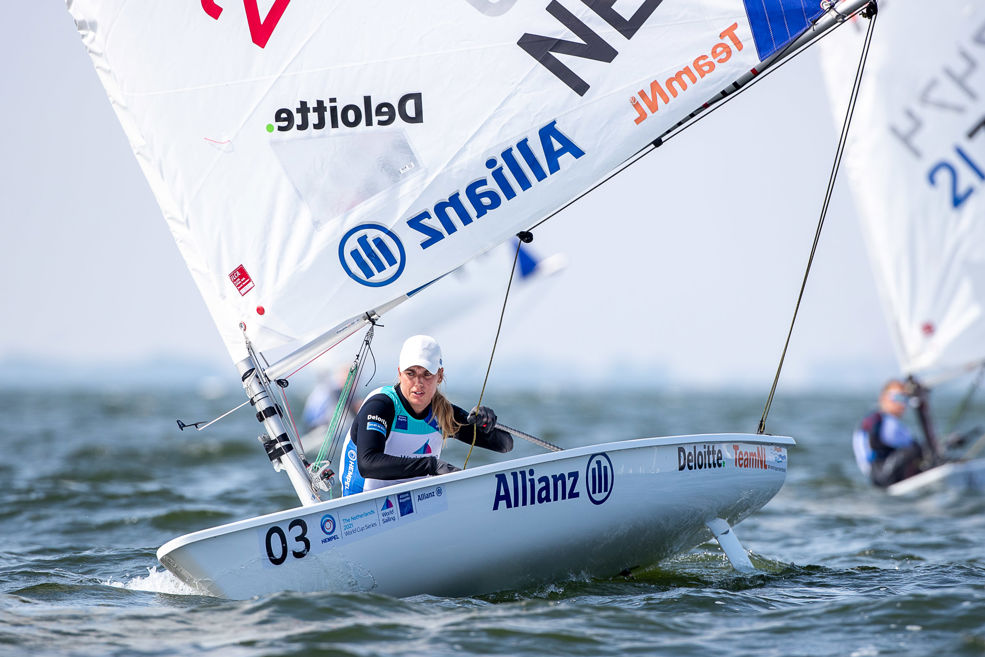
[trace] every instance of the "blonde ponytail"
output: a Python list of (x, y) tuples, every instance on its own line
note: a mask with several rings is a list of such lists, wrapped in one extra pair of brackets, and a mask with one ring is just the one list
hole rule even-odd
[(463, 425), (457, 422), (454, 418), (454, 410), (451, 404), (440, 391), (436, 391), (431, 403), (433, 415), (437, 422), (442, 434), (443, 440), (454, 436)]

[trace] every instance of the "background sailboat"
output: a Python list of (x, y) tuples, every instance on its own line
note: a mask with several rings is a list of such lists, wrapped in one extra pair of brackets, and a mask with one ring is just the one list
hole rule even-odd
[[(469, 260), (543, 220), (708, 104), (727, 97), (796, 45), (803, 45), (836, 21), (800, 1), (672, 3), (648, 0), (622, 14), (609, 3), (518, 5), (452, 4), (435, 11), (388, 3), (325, 3), (314, 6), (278, 0), (264, 16), (253, 0), (244, 0), (245, 17), (209, 0), (194, 6), (136, 6), (132, 3), (78, 0), (68, 3), (117, 113), (267, 433), (262, 442), (273, 465), (286, 471), (304, 507), (186, 535), (163, 546), (158, 557), (173, 573), (213, 594), (239, 596), (288, 588), (450, 593), (520, 586), (577, 572), (613, 572), (680, 551), (713, 534), (738, 568), (750, 566), (730, 527), (766, 503), (783, 483), (789, 437), (718, 434), (608, 443), (448, 475), (441, 483), (413, 482), (343, 500), (323, 501), (273, 398), (273, 388), (330, 348)], [(441, 562), (466, 554), (449, 574), (425, 577), (392, 561), (394, 546), (413, 552), (431, 550), (438, 539)], [(532, 542), (525, 565), (494, 559)]]
[[(976, 370), (985, 364), (985, 204), (985, 5), (971, 0), (945, 0), (932, 6), (895, 0), (880, 4), (879, 24), (873, 40), (864, 84), (853, 119), (853, 138), (847, 151), (846, 162), (867, 248), (901, 373), (930, 387)], [(860, 46), (864, 26), (855, 25), (831, 35), (822, 45), (824, 69), (835, 117), (841, 120), (848, 79), (846, 73)], [(906, 492), (942, 478), (964, 486), (985, 487), (985, 459), (940, 467), (891, 487), (890, 492)], [(966, 460), (980, 453), (981, 445), (949, 450), (946, 436), (937, 437), (940, 460)], [(934, 429), (928, 423), (931, 445), (935, 443)]]

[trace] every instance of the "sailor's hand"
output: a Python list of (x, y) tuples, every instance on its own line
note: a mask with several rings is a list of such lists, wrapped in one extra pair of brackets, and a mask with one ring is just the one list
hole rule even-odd
[(436, 475), (446, 474), (461, 471), (461, 469), (447, 462), (438, 459), (435, 472)]
[(475, 425), (484, 433), (490, 432), (495, 426), (497, 421), (497, 417), (495, 413), (491, 408), (484, 406), (480, 406), (471, 410), (468, 416), (468, 423)]

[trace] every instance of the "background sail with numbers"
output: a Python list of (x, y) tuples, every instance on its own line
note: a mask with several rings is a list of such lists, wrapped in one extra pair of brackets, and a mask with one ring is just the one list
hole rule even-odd
[(468, 1), (417, 3), (383, 1), (205, 0), (198, 2), (135, 3), (124, 0), (71, 0), (67, 3), (135, 153), (234, 362), (246, 356), (241, 324), (257, 349), (276, 357), (367, 311), (378, 312), (549, 215), (733, 83), (807, 29), (822, 10), (814, 0), (638, 0), (617, 5), (612, 0)]
[[(974, 0), (942, 0), (933, 4), (889, 0), (882, 2), (847, 151), (846, 162), (867, 247), (902, 372), (932, 378), (951, 376), (985, 361), (985, 3)], [(865, 25), (837, 30), (822, 42), (822, 59), (835, 116), (840, 122), (845, 110), (837, 101), (848, 97), (852, 60), (858, 57)]]

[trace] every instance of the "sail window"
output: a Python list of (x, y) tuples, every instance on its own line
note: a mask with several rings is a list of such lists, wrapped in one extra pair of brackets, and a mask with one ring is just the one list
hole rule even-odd
[[(348, 212), (384, 192), (405, 182), (423, 171), (421, 164), (404, 132), (391, 129), (382, 131), (366, 131), (347, 133), (292, 132), (290, 137), (273, 141), (272, 147), (285, 173), (310, 211), (313, 223), (319, 227), (340, 218)], [(319, 148), (311, 148), (313, 139), (319, 142)]]

